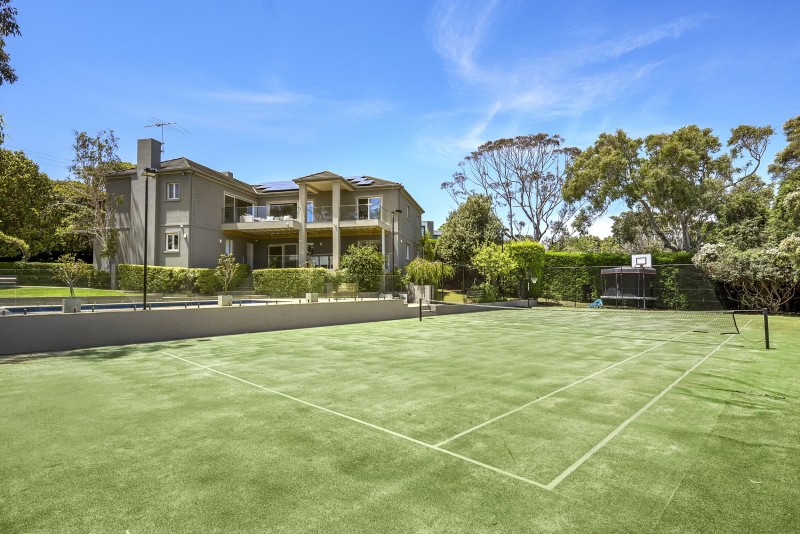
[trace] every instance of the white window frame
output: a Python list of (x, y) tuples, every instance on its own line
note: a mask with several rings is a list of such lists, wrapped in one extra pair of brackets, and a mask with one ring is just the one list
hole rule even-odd
[(175, 201), (180, 200), (180, 181), (169, 181), (165, 183), (166, 191), (166, 201)]
[(411, 247), (409, 243), (407, 243), (405, 244), (406, 250), (406, 261), (410, 261), (411, 257)]
[(180, 231), (166, 231), (165, 234), (165, 253), (180, 253)]
[(234, 252), (234, 240), (232, 239), (225, 239), (225, 254), (233, 254)]

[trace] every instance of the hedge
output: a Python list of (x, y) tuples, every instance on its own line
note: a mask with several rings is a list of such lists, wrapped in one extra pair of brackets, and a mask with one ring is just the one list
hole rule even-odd
[[(64, 286), (63, 282), (59, 280), (55, 273), (56, 263), (32, 262), (16, 261), (18, 262), (0, 262), (0, 270), (13, 273), (17, 278), (17, 284), (23, 286)], [(76, 285), (80, 287), (102, 289), (110, 289), (110, 274), (106, 271), (91, 268), (87, 276), (80, 279)]]
[(304, 297), (306, 293), (325, 293), (325, 285), (330, 276), (328, 270), (323, 268), (274, 268), (272, 269), (262, 269), (253, 271), (253, 281), (256, 292), (272, 297), (289, 298), (297, 298)]
[[(543, 297), (558, 300), (589, 302), (601, 296), (603, 288), (600, 270), (604, 268), (630, 265), (630, 255), (622, 253), (547, 252), (545, 256)], [(682, 252), (652, 254), (653, 264), (658, 270), (655, 290), (662, 306), (674, 309), (706, 309), (720, 305), (716, 295), (715, 284), (696, 270), (691, 264), (692, 253)]]
[[(221, 291), (221, 283), (215, 275), (215, 268), (193, 268), (148, 266), (148, 293), (194, 293), (212, 295)], [(143, 265), (122, 264), (117, 267), (119, 289), (133, 291), (143, 291)], [(241, 264), (231, 287), (237, 287), (249, 271), (249, 265)]]

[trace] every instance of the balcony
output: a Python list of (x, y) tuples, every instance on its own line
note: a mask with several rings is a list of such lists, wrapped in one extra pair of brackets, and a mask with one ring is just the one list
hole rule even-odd
[[(281, 205), (237, 207), (224, 207), (222, 230), (244, 236), (253, 236), (264, 237), (297, 234), (301, 228), (301, 221), (298, 216), (302, 216), (296, 204), (283, 204)], [(390, 230), (391, 214), (379, 205), (359, 205), (341, 205), (339, 211), (339, 228), (343, 235), (373, 235)], [(320, 236), (333, 235), (333, 206), (309, 206), (305, 213), (308, 231)]]

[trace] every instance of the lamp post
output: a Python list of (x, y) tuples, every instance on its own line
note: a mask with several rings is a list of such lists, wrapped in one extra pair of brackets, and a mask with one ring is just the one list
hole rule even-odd
[(144, 251), (143, 274), (143, 310), (147, 310), (147, 275), (148, 253), (148, 233), (149, 205), (149, 178), (157, 176), (159, 170), (152, 168), (144, 168), (141, 174), (145, 180), (145, 197), (144, 208), (145, 212), (144, 217)]
[(392, 227), (392, 231), (391, 242), (392, 246), (391, 261), (391, 274), (390, 278), (391, 288), (392, 297), (394, 297), (394, 281), (395, 257), (395, 215), (402, 213), (402, 209), (396, 209), (391, 211)]

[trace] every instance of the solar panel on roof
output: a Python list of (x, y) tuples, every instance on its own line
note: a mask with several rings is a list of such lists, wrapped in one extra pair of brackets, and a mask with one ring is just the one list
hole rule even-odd
[(374, 180), (368, 178), (363, 176), (346, 177), (346, 179), (350, 182), (360, 186), (364, 184), (364, 186), (373, 184)]
[(259, 190), (264, 192), (275, 191), (294, 190), (299, 189), (298, 185), (292, 181), (276, 181), (272, 182), (265, 182), (261, 184), (256, 185), (255, 188)]

